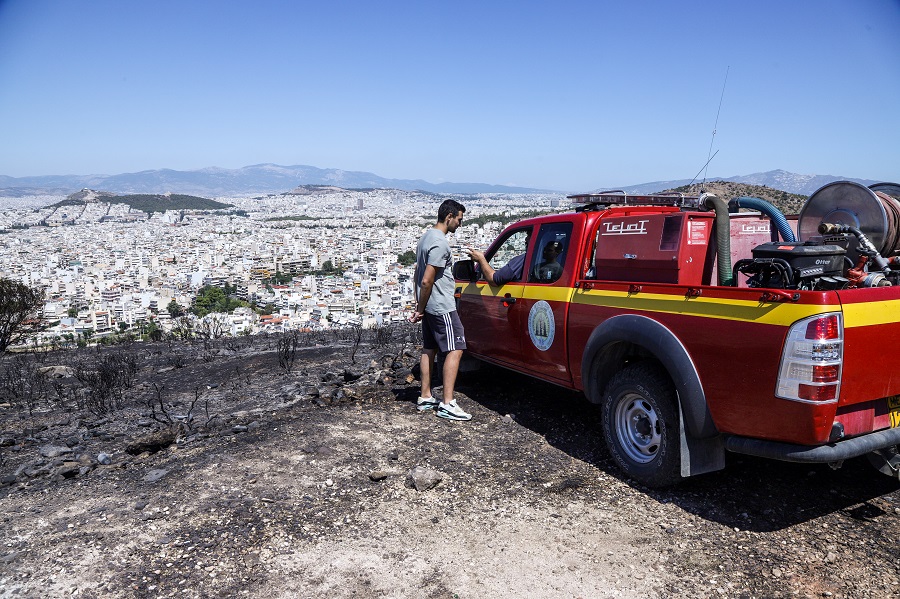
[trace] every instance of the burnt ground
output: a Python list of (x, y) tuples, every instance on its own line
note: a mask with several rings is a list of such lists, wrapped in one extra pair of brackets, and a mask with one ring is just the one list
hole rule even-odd
[[(471, 422), (452, 422), (416, 412), (415, 345), (396, 342), (390, 347), (359, 346), (355, 354), (349, 342), (300, 349), (292, 372), (280, 368), (273, 339), (252, 339), (211, 354), (198, 346), (137, 343), (138, 371), (119, 408), (102, 416), (64, 403), (33, 405), (31, 414), (12, 401), (0, 405), (0, 597), (574, 597), (880, 597), (900, 594), (900, 571), (893, 548), (900, 529), (900, 484), (856, 459), (835, 470), (729, 455), (726, 470), (692, 479), (668, 490), (650, 490), (622, 477), (602, 444), (599, 411), (580, 395), (489, 366), (460, 374), (458, 400), (474, 417)], [(441, 481), (419, 491), (407, 479), (417, 465)], [(62, 368), (43, 373), (74, 389), (77, 382)], [(45, 367), (67, 363), (72, 353), (60, 352), (41, 358)]]

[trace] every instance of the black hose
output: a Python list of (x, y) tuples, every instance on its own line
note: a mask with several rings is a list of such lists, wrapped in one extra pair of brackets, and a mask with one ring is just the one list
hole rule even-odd
[(715, 211), (716, 216), (717, 264), (718, 284), (724, 286), (734, 286), (734, 280), (731, 265), (730, 234), (730, 219), (727, 202), (711, 194), (704, 194), (700, 199), (700, 204), (702, 208)]

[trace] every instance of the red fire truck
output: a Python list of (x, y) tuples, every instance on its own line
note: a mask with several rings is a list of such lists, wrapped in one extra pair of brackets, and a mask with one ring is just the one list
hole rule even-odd
[(900, 185), (886, 183), (867, 187), (842, 180), (825, 186), (811, 196), (795, 220), (788, 219), (769, 203), (755, 198), (739, 198), (728, 203), (708, 194), (693, 196), (666, 194), (634, 196), (619, 192), (575, 195), (575, 211), (528, 219), (508, 226), (484, 254), (495, 270), (524, 252), (525, 264), (518, 279), (499, 286), (488, 285), (474, 261), (461, 260), (454, 266), (460, 315), (465, 326), (470, 355), (578, 391), (601, 406), (603, 434), (611, 455), (628, 476), (648, 486), (666, 486), (686, 477), (723, 468), (725, 451), (796, 462), (841, 464), (844, 459), (865, 455), (884, 473), (897, 476), (900, 466), (900, 362), (890, 348), (900, 336), (900, 271), (894, 268), (900, 244)]

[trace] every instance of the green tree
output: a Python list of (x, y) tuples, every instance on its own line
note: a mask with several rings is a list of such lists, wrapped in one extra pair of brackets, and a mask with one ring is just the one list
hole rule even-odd
[(78, 313), (78, 311), (77, 307), (72, 307), (68, 308), (67, 313), (69, 317), (73, 318), (77, 317)]
[(173, 319), (178, 318), (184, 315), (185, 313), (183, 309), (174, 299), (169, 302), (167, 306), (167, 310)]
[(42, 291), (31, 288), (18, 281), (0, 277), (0, 353), (5, 352), (9, 346), (23, 341), (32, 333), (39, 330), (41, 324), (40, 317), (40, 312), (43, 306), (44, 296)]
[(163, 332), (158, 326), (155, 320), (150, 320), (146, 330), (148, 338), (153, 341), (161, 341), (163, 336)]
[(197, 316), (201, 318), (212, 312), (219, 312), (228, 313), (239, 307), (247, 305), (246, 303), (228, 296), (223, 289), (213, 286), (204, 286), (198, 293), (194, 300), (190, 311)]
[(398, 262), (403, 266), (408, 266), (414, 264), (416, 261), (416, 252), (410, 250), (403, 253), (398, 256)]

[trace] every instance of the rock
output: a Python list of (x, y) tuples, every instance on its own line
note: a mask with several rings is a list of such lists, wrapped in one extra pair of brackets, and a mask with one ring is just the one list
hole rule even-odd
[(42, 457), (49, 458), (56, 458), (63, 455), (72, 453), (72, 449), (62, 446), (45, 445), (40, 448), (40, 453)]
[(178, 432), (176, 428), (158, 430), (139, 437), (126, 444), (125, 451), (131, 455), (138, 455), (145, 452), (154, 453), (171, 445), (176, 440)]
[(145, 482), (154, 483), (160, 480), (170, 472), (166, 469), (155, 469), (150, 471), (141, 479)]
[(59, 365), (57, 366), (47, 366), (36, 369), (36, 373), (44, 376), (47, 378), (62, 378), (74, 376), (74, 370), (72, 367)]
[(112, 463), (112, 459), (108, 454), (104, 453), (100, 453), (97, 457), (97, 462), (102, 465), (108, 465)]
[(51, 473), (51, 477), (73, 478), (79, 475), (83, 464), (73, 461), (67, 461), (60, 466), (54, 469)]
[(1, 477), (0, 478), (0, 485), (11, 485), (17, 483), (17, 477), (14, 475), (6, 475)]
[(232, 427), (232, 432), (238, 434), (236, 433), (241, 433), (249, 431), (248, 426), (242, 425), (236, 425)]
[(13, 552), (0, 556), (0, 563), (4, 564), (8, 564), (13, 562), (21, 557), (25, 555), (26, 551), (13, 551)]
[(377, 470), (375, 471), (371, 471), (368, 475), (369, 479), (374, 482), (380, 481), (385, 479), (389, 476), (389, 472)]
[(353, 369), (348, 368), (343, 371), (343, 378), (344, 382), (353, 382), (359, 379), (364, 375), (360, 372)]
[(407, 486), (415, 489), (420, 492), (429, 490), (435, 487), (444, 478), (439, 472), (425, 468), (421, 466), (417, 466), (409, 471), (406, 481)]

